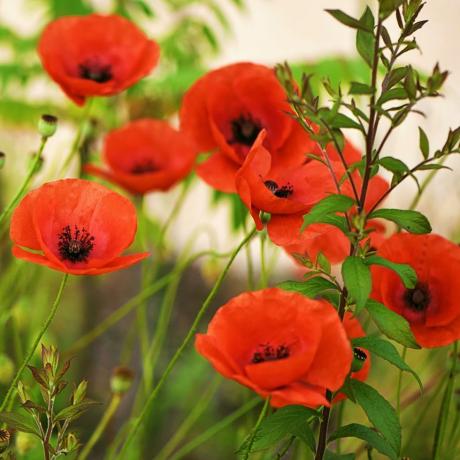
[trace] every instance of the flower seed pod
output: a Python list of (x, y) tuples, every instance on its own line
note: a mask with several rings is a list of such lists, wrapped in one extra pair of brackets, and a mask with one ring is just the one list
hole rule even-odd
[(126, 367), (118, 367), (114, 369), (110, 383), (112, 392), (116, 394), (122, 394), (127, 392), (130, 388), (134, 379), (134, 374), (132, 370)]
[(10, 383), (14, 375), (15, 367), (13, 362), (6, 354), (0, 353), (0, 384), (7, 385)]
[(54, 135), (56, 131), (58, 119), (54, 115), (45, 114), (41, 116), (41, 117), (38, 123), (38, 130), (40, 134), (43, 138), (48, 138)]

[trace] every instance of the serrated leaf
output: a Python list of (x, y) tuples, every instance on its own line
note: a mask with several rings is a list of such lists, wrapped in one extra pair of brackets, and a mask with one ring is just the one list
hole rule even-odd
[(339, 212), (347, 212), (353, 205), (355, 203), (353, 199), (345, 195), (333, 194), (325, 198), (320, 201), (311, 209), (309, 213), (304, 216), (304, 222), (302, 227), (302, 231), (307, 225), (317, 222), (321, 222), (325, 218), (332, 214)]
[(352, 28), (364, 30), (369, 32), (373, 29), (369, 29), (366, 24), (364, 24), (360, 21), (352, 17), (340, 10), (336, 9), (326, 9), (325, 11), (335, 18), (336, 20), (345, 25)]
[(351, 82), (351, 84), (349, 92), (350, 95), (366, 95), (373, 94), (375, 89), (371, 86), (363, 83), (357, 82)]
[(431, 226), (428, 220), (424, 215), (417, 211), (410, 210), (390, 209), (378, 209), (369, 214), (369, 219), (376, 218), (380, 218), (392, 221), (402, 228), (411, 233), (418, 234), (423, 234), (430, 233), (432, 230)]
[(415, 287), (417, 282), (417, 275), (414, 269), (410, 265), (397, 263), (391, 261), (382, 257), (375, 255), (370, 256), (366, 259), (366, 263), (370, 265), (378, 265), (383, 266), (392, 270), (398, 274), (406, 288), (411, 289)]
[(355, 256), (348, 256), (343, 263), (342, 268), (342, 274), (345, 285), (350, 295), (356, 303), (358, 310), (364, 307), (372, 289), (372, 279), (369, 267), (365, 263), (362, 258)]
[(288, 435), (295, 436), (305, 442), (314, 453), (315, 449), (315, 438), (312, 430), (308, 422), (312, 418), (318, 418), (317, 412), (303, 406), (294, 405), (282, 407), (263, 421), (255, 436), (254, 442), (251, 451), (256, 451), (265, 449), (280, 441)]
[(21, 414), (9, 412), (0, 413), (0, 422), (5, 423), (8, 428), (15, 429), (22, 432), (29, 433), (33, 434), (40, 438), (40, 434), (37, 429), (32, 423), (27, 416)]
[(350, 384), (352, 388), (357, 402), (363, 409), (369, 420), (388, 442), (398, 457), (401, 449), (401, 428), (398, 415), (394, 409), (390, 404), (377, 390), (363, 382), (351, 378)]
[(328, 442), (332, 442), (338, 439), (352, 437), (363, 440), (378, 451), (392, 460), (398, 460), (398, 457), (395, 452), (386, 439), (374, 430), (364, 425), (354, 423), (352, 424), (346, 425), (339, 428), (329, 437)]
[(74, 420), (81, 416), (85, 412), (92, 407), (101, 403), (89, 400), (86, 400), (81, 402), (67, 407), (62, 410), (56, 415), (55, 420), (57, 421), (69, 419), (70, 420)]
[(423, 385), (417, 373), (402, 359), (394, 345), (386, 340), (376, 337), (369, 336), (352, 340), (353, 346), (361, 347), (382, 358), (402, 370), (412, 374), (420, 387), (420, 390), (423, 391)]
[(382, 304), (372, 299), (369, 299), (366, 305), (367, 310), (381, 332), (389, 338), (409, 348), (419, 349), (420, 347), (417, 343), (411, 330), (408, 321)]
[(368, 6), (363, 15), (360, 20), (361, 24), (365, 25), (365, 30), (361, 29), (357, 30), (356, 42), (356, 46), (358, 51), (361, 56), (370, 67), (372, 67), (374, 58), (375, 39), (373, 31), (375, 21), (372, 12)]

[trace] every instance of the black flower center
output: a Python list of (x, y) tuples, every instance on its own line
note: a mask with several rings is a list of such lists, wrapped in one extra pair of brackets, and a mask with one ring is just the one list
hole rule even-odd
[(110, 65), (103, 65), (96, 61), (87, 61), (80, 64), (79, 67), (79, 74), (80, 78), (94, 81), (98, 83), (105, 83), (113, 78), (112, 70)]
[(89, 234), (89, 233), (84, 227), (81, 231), (75, 224), (74, 232), (72, 233), (70, 226), (64, 227), (58, 238), (58, 248), (60, 256), (63, 260), (67, 260), (73, 263), (82, 262), (86, 262), (94, 246), (94, 242), (95, 238)]
[(253, 120), (250, 115), (246, 116), (241, 115), (240, 117), (231, 121), (232, 137), (229, 142), (231, 144), (241, 144), (246, 146), (251, 147), (257, 138), (258, 135), (262, 128), (259, 123)]
[(293, 186), (289, 183), (280, 187), (278, 185), (275, 181), (271, 180), (265, 180), (264, 184), (268, 190), (272, 192), (276, 197), (283, 198), (287, 198), (293, 194)]
[(428, 286), (422, 283), (417, 283), (414, 289), (407, 289), (404, 295), (404, 300), (409, 307), (413, 310), (420, 312), (424, 311), (428, 306), (431, 300), (429, 291)]
[(251, 361), (254, 365), (255, 364), (268, 361), (274, 361), (284, 359), (289, 357), (290, 353), (289, 348), (284, 345), (280, 345), (276, 347), (276, 348), (268, 344), (264, 344), (259, 346), (258, 350), (253, 354)]
[(136, 163), (131, 169), (131, 173), (134, 174), (142, 174), (154, 172), (158, 170), (159, 169), (152, 160), (146, 160)]

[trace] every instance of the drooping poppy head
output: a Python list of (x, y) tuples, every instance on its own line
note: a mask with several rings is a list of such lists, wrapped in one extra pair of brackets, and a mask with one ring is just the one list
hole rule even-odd
[(196, 148), (193, 142), (184, 133), (177, 131), (164, 121), (151, 119), (143, 119), (134, 121), (122, 127), (111, 132), (106, 136), (104, 146), (104, 158), (108, 168), (102, 168), (95, 165), (86, 165), (85, 170), (90, 173), (100, 176), (120, 185), (132, 193), (141, 194), (158, 190), (167, 190), (187, 175), (192, 169), (196, 156)]
[(275, 75), (273, 69), (252, 63), (236, 63), (210, 72), (196, 82), (185, 95), (180, 113), (181, 128), (193, 136), (202, 152), (212, 151), (210, 158), (200, 165), (197, 170), (200, 177), (213, 187), (224, 192), (235, 192), (234, 176), (262, 130), (267, 130), (263, 145), (274, 155), (274, 162), (285, 167), (300, 164), (304, 161), (306, 153), (312, 153), (314, 144), (309, 136), (297, 122), (288, 115), (290, 110), (284, 90)]
[[(354, 359), (359, 359), (362, 363), (362, 367), (357, 371), (351, 373), (350, 378), (362, 381), (367, 380), (371, 364), (371, 357), (369, 351), (357, 347), (353, 349)], [(358, 319), (354, 317), (351, 312), (346, 312), (343, 319), (343, 323), (347, 336), (350, 341), (357, 338), (365, 337), (365, 333)], [(335, 403), (342, 400), (346, 397), (343, 393), (339, 393), (334, 398), (333, 402)]]
[(335, 185), (330, 172), (325, 165), (316, 161), (303, 164), (288, 168), (280, 167), (274, 163), (273, 156), (263, 145), (266, 133), (264, 129), (258, 137), (245, 159), (243, 164), (235, 176), (235, 182), (238, 193), (243, 202), (250, 211), (258, 229), (262, 229), (263, 226), (259, 216), (260, 211), (283, 216), (295, 214), (305, 214), (312, 206), (335, 190)]
[(93, 182), (79, 179), (66, 179), (47, 183), (27, 194), (15, 210), (12, 216), (10, 231), (10, 237), (14, 244), (13, 255), (19, 258), (43, 265), (62, 272), (79, 275), (95, 275), (123, 269), (147, 257), (149, 253), (142, 253), (123, 256), (122, 252), (129, 247), (135, 236), (137, 224), (135, 208), (129, 200), (107, 188)]
[(83, 105), (87, 96), (109, 96), (119, 93), (150, 73), (157, 63), (159, 56), (159, 46), (128, 20), (120, 16), (92, 14), (85, 16), (68, 16), (59, 18), (47, 25), (39, 41), (38, 50), (43, 66), (51, 77), (76, 104)]
[(413, 267), (417, 274), (418, 282), (414, 289), (406, 289), (399, 277), (392, 271), (382, 267), (372, 266), (373, 284), (373, 298), (379, 301), (392, 310), (406, 318), (418, 343), (422, 346), (430, 348), (447, 345), (460, 339), (460, 297), (458, 291), (458, 274), (460, 270), (460, 249), (457, 245), (438, 235), (416, 235), (399, 233), (392, 236), (381, 246), (377, 254), (394, 262), (408, 264)]
[(226, 377), (234, 380), (250, 388), (265, 398), (270, 396), (273, 407), (297, 404), (313, 407), (329, 404), (325, 396), (327, 390), (335, 391), (341, 387), (350, 369), (352, 358), (352, 350), (344, 328), (335, 309), (330, 304), (309, 299), (297, 293), (287, 292), (277, 288), (270, 288), (259, 291), (244, 293), (234, 298), (219, 309), (211, 321), (206, 334), (198, 334), (196, 338), (196, 348), (199, 353), (209, 360), (216, 370)]

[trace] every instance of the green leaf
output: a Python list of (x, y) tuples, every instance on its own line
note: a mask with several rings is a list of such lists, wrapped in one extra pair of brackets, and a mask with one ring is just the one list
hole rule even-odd
[(408, 167), (405, 163), (398, 159), (393, 157), (388, 156), (380, 159), (378, 163), (385, 169), (395, 174), (400, 175), (401, 175), (409, 171)]
[(380, 6), (379, 15), (382, 20), (385, 19), (393, 13), (398, 7), (402, 5), (403, 1), (404, 0), (379, 0), (380, 4)]
[(372, 94), (374, 93), (374, 89), (372, 86), (365, 84), (357, 82), (351, 82), (351, 86), (349, 92), (350, 95), (365, 95)]
[(40, 438), (40, 434), (37, 429), (32, 423), (27, 416), (18, 413), (8, 412), (2, 412), (0, 415), (0, 421), (6, 424), (7, 428), (14, 429), (22, 432), (29, 433), (33, 434)]
[(364, 307), (371, 291), (372, 285), (372, 280), (370, 270), (362, 258), (355, 256), (348, 256), (343, 263), (342, 268), (342, 274), (345, 285), (349, 293), (356, 303), (357, 308), (360, 309)]
[(408, 69), (408, 67), (400, 67), (392, 70), (390, 72), (385, 78), (383, 87), (387, 90), (391, 89), (392, 87), (402, 80), (406, 76)]
[(321, 252), (319, 252), (317, 256), (317, 264), (322, 270), (324, 272), (328, 274), (330, 274), (331, 270), (331, 265), (329, 261), (325, 255)]
[(70, 420), (74, 420), (80, 417), (82, 414), (95, 405), (99, 405), (100, 403), (93, 401), (89, 400), (85, 400), (81, 402), (67, 407), (62, 410), (56, 415), (55, 420), (57, 421), (69, 419)]
[(398, 274), (402, 281), (405, 287), (409, 289), (413, 289), (416, 285), (417, 281), (417, 275), (414, 269), (410, 265), (397, 263), (391, 261), (382, 257), (375, 255), (370, 256), (366, 259), (366, 263), (370, 265), (378, 265), (383, 266), (392, 270)]
[(310, 298), (315, 299), (327, 292), (338, 292), (338, 288), (330, 281), (320, 276), (315, 276), (317, 277), (311, 278), (304, 282), (300, 281), (285, 281), (279, 284), (278, 287), (284, 290), (288, 291), (292, 291), (300, 293), (305, 296)]
[(372, 12), (368, 6), (360, 20), (360, 23), (364, 25), (364, 30), (360, 29), (357, 31), (356, 44), (357, 49), (359, 53), (368, 65), (372, 68), (374, 58), (375, 38), (373, 33), (374, 23), (374, 18)]
[(405, 89), (401, 87), (396, 87), (384, 92), (378, 100), (376, 105), (380, 106), (389, 101), (394, 100), (404, 100), (408, 98), (408, 97), (407, 93)]
[(374, 430), (364, 425), (354, 423), (352, 424), (346, 425), (339, 428), (328, 438), (328, 443), (338, 439), (352, 437), (360, 439), (364, 441), (378, 451), (392, 460), (398, 460), (398, 457), (393, 448), (389, 444), (387, 440)]
[(362, 129), (360, 124), (353, 120), (349, 117), (341, 113), (337, 113), (331, 120), (329, 124), (333, 128), (345, 128), (356, 129), (361, 130)]
[(423, 234), (430, 233), (432, 229), (428, 220), (424, 215), (417, 211), (410, 210), (390, 209), (379, 209), (374, 211), (369, 215), (369, 219), (374, 218), (381, 218), (392, 221), (402, 228), (411, 233), (418, 234)]
[(419, 349), (420, 347), (417, 343), (410, 328), (408, 321), (382, 304), (374, 300), (370, 299), (366, 305), (367, 310), (381, 332), (389, 338), (407, 347), (412, 348)]
[(423, 390), (423, 385), (418, 375), (401, 357), (393, 344), (383, 339), (376, 337), (369, 336), (355, 339), (352, 342), (354, 346), (363, 348), (380, 357), (402, 370), (411, 373), (414, 377), (419, 385), (422, 392)]
[(352, 17), (340, 10), (336, 9), (326, 9), (325, 11), (331, 15), (337, 20), (343, 24), (351, 28), (364, 30), (370, 32), (372, 31), (372, 27), (370, 30), (367, 25), (356, 19)]
[(428, 139), (426, 134), (423, 130), (423, 129), (419, 127), (419, 146), (423, 156), (425, 160), (427, 160), (429, 156), (429, 148), (430, 148)]
[(369, 420), (388, 442), (398, 456), (401, 449), (401, 428), (398, 415), (394, 409), (386, 399), (378, 393), (378, 391), (366, 384), (352, 378), (350, 384), (352, 388), (357, 402), (363, 409)]
[(324, 460), (355, 460), (355, 454), (338, 454), (327, 449), (324, 456)]
[(333, 194), (325, 198), (320, 201), (311, 209), (309, 213), (304, 216), (304, 222), (302, 227), (302, 231), (307, 225), (309, 225), (316, 222), (320, 222), (324, 219), (337, 212), (347, 212), (355, 203), (353, 199), (345, 195)]
[(449, 167), (444, 165), (438, 164), (425, 164), (418, 167), (417, 166), (417, 171), (424, 170), (438, 170), (445, 169), (453, 171), (451, 170), (453, 169)]
[(255, 436), (254, 442), (251, 450), (254, 451), (265, 449), (280, 441), (288, 435), (294, 435), (306, 443), (313, 452), (315, 451), (315, 438), (312, 430), (309, 424), (309, 419), (318, 417), (317, 412), (303, 406), (294, 405), (281, 408), (271, 415), (265, 418)]

